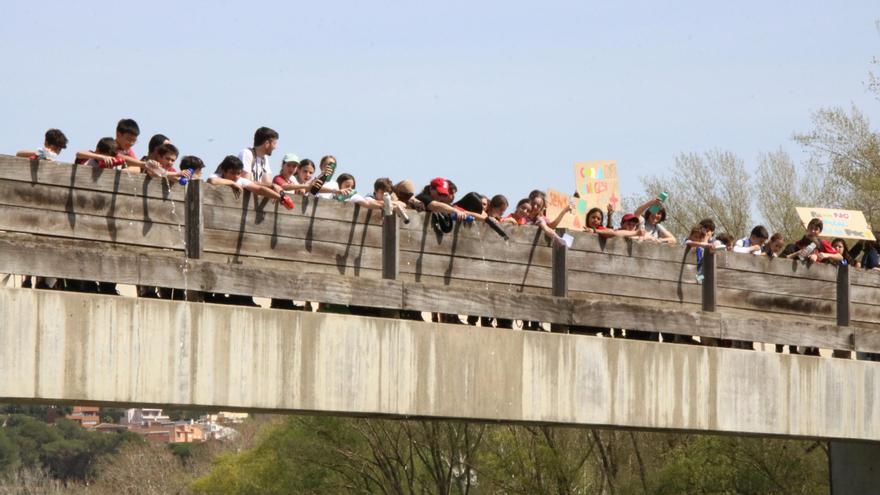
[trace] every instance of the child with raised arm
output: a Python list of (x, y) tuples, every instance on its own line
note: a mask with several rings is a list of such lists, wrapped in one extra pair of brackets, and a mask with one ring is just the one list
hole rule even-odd
[(103, 168), (116, 169), (132, 172), (136, 172), (141, 170), (135, 167), (125, 167), (125, 160), (118, 155), (118, 146), (116, 140), (110, 137), (104, 137), (99, 140), (95, 147), (95, 151), (81, 152), (77, 152), (77, 157), (86, 156), (91, 157), (82, 162), (86, 166), (90, 166)]
[(216, 171), (207, 180), (208, 183), (214, 185), (227, 185), (238, 191), (247, 190), (253, 194), (268, 197), (277, 201), (280, 201), (285, 208), (289, 209), (293, 209), (293, 204), (284, 192), (277, 192), (271, 188), (254, 182), (246, 178), (242, 177), (244, 166), (240, 159), (233, 155), (229, 155), (220, 163)]
[[(645, 203), (636, 210), (636, 215), (641, 217), (641, 226), (645, 231), (644, 239), (658, 242), (672, 244), (676, 243), (676, 239), (674, 235), (661, 224), (667, 217), (667, 211), (658, 197)], [(639, 214), (640, 210), (643, 213)]]
[(61, 151), (66, 148), (68, 141), (67, 137), (59, 129), (49, 129), (45, 134), (43, 147), (36, 150), (22, 150), (17, 152), (15, 156), (27, 158), (52, 161), (56, 160)]
[(769, 237), (767, 229), (761, 225), (753, 227), (749, 237), (745, 237), (736, 241), (733, 247), (733, 252), (747, 254), (762, 255), (764, 254), (763, 247)]
[(133, 147), (136, 142), (140, 132), (138, 124), (133, 119), (122, 119), (117, 123), (115, 140), (116, 157), (119, 159), (110, 163), (97, 152), (83, 151), (76, 153), (76, 163), (81, 164), (93, 159), (97, 162), (104, 161), (106, 168), (124, 169), (129, 168), (138, 170), (145, 168), (145, 163), (137, 159)]

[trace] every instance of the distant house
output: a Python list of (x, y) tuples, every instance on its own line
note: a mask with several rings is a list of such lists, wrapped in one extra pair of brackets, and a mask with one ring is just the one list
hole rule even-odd
[(72, 413), (66, 416), (66, 418), (77, 423), (84, 428), (93, 428), (99, 425), (101, 421), (99, 415), (100, 408), (96, 407), (82, 406), (74, 406)]

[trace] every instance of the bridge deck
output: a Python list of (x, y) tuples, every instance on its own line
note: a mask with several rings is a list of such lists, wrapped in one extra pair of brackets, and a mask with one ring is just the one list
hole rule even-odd
[(410, 417), (462, 418), (495, 421), (606, 426), (880, 441), (880, 367), (872, 363), (727, 349), (434, 324), (412, 321), (17, 289), (0, 289), (0, 369), (0, 399), (147, 405)]

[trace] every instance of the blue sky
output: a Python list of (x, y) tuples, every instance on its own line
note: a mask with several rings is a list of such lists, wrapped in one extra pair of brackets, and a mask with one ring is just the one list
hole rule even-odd
[(864, 88), (872, 57), (880, 55), (878, 2), (516, 2), (166, 2), (29, 2), (4, 1), (0, 46), (0, 99), (5, 117), (0, 125), (0, 153), (38, 146), (47, 127), (61, 127), (72, 141), (62, 158), (70, 160), (75, 149), (91, 149), (100, 137), (112, 134), (119, 117), (135, 117), (143, 132), (135, 151), (143, 155), (150, 134), (168, 134), (183, 153), (201, 156), (210, 166), (250, 144), (255, 128), (265, 124), (281, 132), (280, 146), (272, 161), (276, 169), (282, 153), (290, 151), (316, 160), (325, 154), (336, 154), (342, 171), (353, 172), (364, 191), (376, 177), (411, 178), (422, 184), (438, 174), (454, 180), (462, 191), (506, 194), (513, 203), (534, 188), (573, 189), (572, 165), (576, 160), (617, 159), (624, 196), (640, 190), (639, 176), (664, 172), (679, 152), (730, 149), (752, 164), (758, 153), (782, 147), (797, 153), (791, 134), (811, 129), (810, 113), (820, 107), (856, 104), (875, 122), (880, 104)]

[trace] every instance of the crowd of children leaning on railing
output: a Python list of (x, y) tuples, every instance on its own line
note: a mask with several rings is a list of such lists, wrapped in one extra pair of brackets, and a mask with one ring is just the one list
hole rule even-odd
[[(312, 160), (289, 153), (282, 156), (279, 172), (275, 176), (268, 160), (277, 146), (279, 133), (265, 126), (256, 130), (252, 146), (224, 158), (210, 175), (204, 177), (205, 162), (193, 155), (183, 156), (178, 163), (179, 151), (167, 136), (156, 134), (149, 140), (147, 156), (138, 158), (132, 149), (141, 133), (138, 125), (132, 118), (118, 121), (115, 136), (100, 139), (93, 150), (76, 152), (76, 163), (132, 173), (142, 173), (182, 183), (202, 179), (209, 183), (274, 199), (289, 210), (294, 207), (289, 195), (312, 195), (356, 204), (369, 209), (392, 208), (405, 217), (407, 211), (430, 212), (433, 229), (449, 233), (456, 222), (484, 221), (503, 236), (507, 235), (498, 224), (536, 225), (555, 243), (565, 243), (555, 229), (572, 207), (551, 219), (546, 216), (546, 196), (538, 189), (517, 202), (515, 209), (508, 214), (509, 203), (504, 195), (487, 196), (472, 192), (455, 201), (457, 187), (452, 181), (438, 177), (419, 190), (411, 180), (395, 182), (388, 178), (376, 179), (371, 194), (359, 195), (355, 177), (347, 173), (336, 174), (336, 158), (331, 155), (323, 156), (316, 165)], [(770, 234), (764, 226), (758, 225), (746, 237), (738, 238), (729, 233), (717, 233), (713, 219), (704, 219), (690, 230), (683, 244), (697, 250), (697, 281), (702, 281), (701, 258), (705, 250), (722, 250), (779, 258), (797, 258), (807, 263), (847, 264), (853, 267), (880, 270), (880, 250), (876, 241), (859, 241), (850, 249), (844, 239), (825, 240), (820, 238), (823, 227), (821, 219), (813, 219), (808, 225), (804, 236), (792, 243), (780, 233)], [(629, 237), (650, 242), (677, 243), (677, 238), (662, 225), (667, 215), (663, 202), (658, 197), (641, 205), (633, 212), (624, 214), (617, 229), (612, 226), (612, 206), (587, 211), (585, 231), (604, 237)], [(44, 147), (34, 150), (18, 151), (17, 156), (53, 161), (68, 143), (66, 136), (59, 129), (51, 129), (45, 133)], [(62, 280), (68, 289), (116, 293), (115, 284)], [(140, 297), (178, 298), (180, 291), (158, 288), (138, 287)], [(250, 297), (209, 294), (213, 303), (254, 304)], [(511, 328), (511, 320), (468, 317), (468, 322)], [(630, 331), (628, 337), (656, 340), (658, 333)], [(461, 323), (457, 315), (434, 315), (435, 320), (452, 323)], [(293, 302), (275, 299), (272, 307), (295, 309)], [(716, 344), (751, 348), (751, 344), (721, 341)], [(541, 329), (537, 322), (523, 322), (524, 329)], [(603, 333), (602, 329), (575, 327), (586, 333)], [(806, 348), (800, 352), (816, 353), (816, 349)]]

